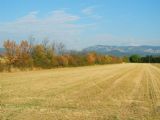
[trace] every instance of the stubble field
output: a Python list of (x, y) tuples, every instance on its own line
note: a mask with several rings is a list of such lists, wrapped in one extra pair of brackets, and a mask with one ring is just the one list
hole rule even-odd
[(0, 120), (160, 120), (160, 65), (144, 64), (119, 64), (115, 65), (111, 65), (93, 66), (70, 68), (62, 68), (50, 70), (28, 71), (24, 72), (4, 73), (0, 73)]

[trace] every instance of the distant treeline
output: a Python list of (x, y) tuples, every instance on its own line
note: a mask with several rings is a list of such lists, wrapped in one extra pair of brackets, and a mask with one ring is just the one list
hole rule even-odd
[(8, 40), (4, 42), (5, 53), (4, 54), (0, 56), (0, 71), (10, 71), (15, 68), (17, 68), (21, 70), (37, 68), (42, 68), (46, 69), (59, 67), (80, 66), (90, 65), (99, 64), (108, 64), (117, 63), (128, 62), (128, 58), (126, 57), (120, 57), (97, 54), (96, 52), (85, 53), (71, 52), (67, 52), (66, 53), (64, 44), (60, 43), (54, 44), (56, 43), (52, 43), (52, 44), (45, 40), (41, 43), (34, 44), (25, 40), (21, 41), (18, 45), (15, 41)]
[(160, 63), (160, 56), (150, 56), (152, 55), (143, 57), (139, 55), (133, 55), (129, 57), (130, 62), (137, 63)]

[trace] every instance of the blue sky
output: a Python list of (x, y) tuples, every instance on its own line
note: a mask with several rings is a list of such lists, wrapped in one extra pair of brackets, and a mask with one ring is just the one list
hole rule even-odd
[(35, 36), (36, 40), (39, 41), (46, 38), (52, 41), (58, 42), (62, 42), (66, 45), (68, 49), (81, 49), (90, 46), (99, 44), (104, 45), (160, 45), (160, 0), (12, 0), (0, 0), (0, 41), (1, 47), (3, 41), (7, 39), (11, 39), (19, 41), (23, 39), (28, 39), (31, 35)]

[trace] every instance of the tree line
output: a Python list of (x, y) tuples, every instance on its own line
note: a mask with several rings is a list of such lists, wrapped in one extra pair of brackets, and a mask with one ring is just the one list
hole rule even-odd
[(149, 55), (145, 56), (135, 55), (137, 54), (130, 56), (129, 58), (130, 62), (137, 63), (160, 63), (160, 56), (155, 56)]
[(33, 43), (26, 40), (22, 40), (20, 43), (16, 43), (16, 41), (8, 40), (6, 42), (5, 40), (3, 45), (5, 49), (5, 53), (4, 54), (0, 56), (0, 71), (10, 71), (15, 68), (17, 68), (21, 70), (39, 68), (47, 69), (59, 67), (69, 67), (90, 65), (99, 64), (108, 64), (117, 63), (128, 62), (128, 58), (126, 57), (119, 57), (107, 55), (98, 54), (95, 52), (84, 53), (71, 51), (70, 52), (66, 52), (64, 44), (60, 43), (50, 43), (46, 40), (45, 39), (42, 43), (38, 43), (34, 44)]

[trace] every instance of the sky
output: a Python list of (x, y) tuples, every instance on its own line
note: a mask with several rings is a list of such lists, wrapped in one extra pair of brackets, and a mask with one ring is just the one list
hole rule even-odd
[(126, 46), (130, 45), (134, 46), (141, 45), (152, 45), (156, 46), (160, 45), (160, 0), (0, 0), (0, 46), (2, 46), (4, 40), (10, 39), (11, 40), (15, 40), (18, 42), (21, 40), (29, 39), (31, 36), (35, 37), (37, 42), (47, 39), (53, 42), (61, 42), (65, 44), (68, 49), (75, 49), (80, 50), (89, 46), (98, 45), (107, 45)]

